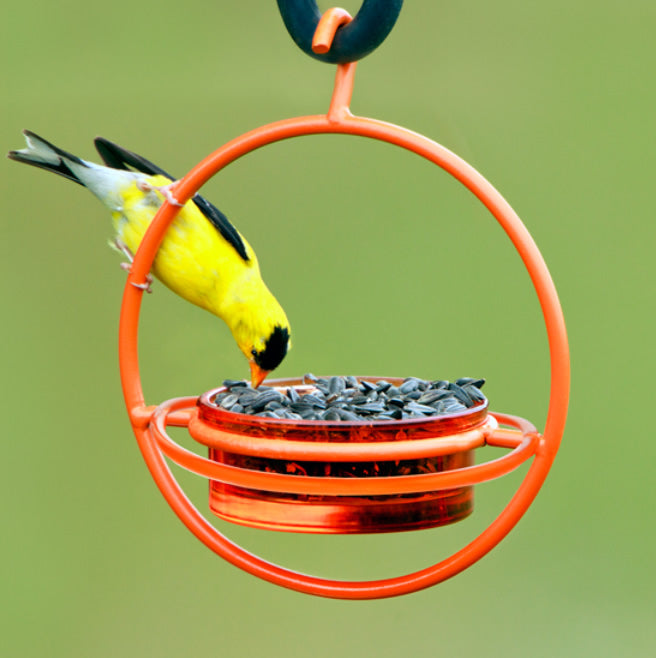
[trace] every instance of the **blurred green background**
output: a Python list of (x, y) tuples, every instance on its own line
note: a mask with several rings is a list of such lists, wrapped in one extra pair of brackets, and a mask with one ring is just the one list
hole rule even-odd
[[(463, 574), (436, 587), (406, 597), (372, 602), (343, 602), (309, 597), (258, 581), (219, 559), (184, 529), (156, 489), (137, 448), (124, 409), (118, 377), (116, 332), (124, 279), (119, 257), (108, 249), (109, 217), (92, 196), (61, 178), (2, 161), (3, 412), (2, 543), (2, 642), (7, 656), (324, 656), (648, 656), (656, 640), (654, 582), (654, 444), (651, 427), (654, 317), (654, 84), (656, 5), (650, 0), (438, 2), (408, 1), (390, 38), (358, 66), (352, 110), (420, 131), (461, 155), (493, 182), (521, 216), (545, 257), (561, 297), (571, 342), (573, 383), (568, 429), (551, 474), (531, 509), (502, 544)], [(294, 348), (278, 374), (371, 374), (449, 378), (484, 375), (492, 409), (527, 417), (542, 429), (548, 405), (548, 354), (539, 307), (522, 264), (500, 227), (471, 195), (437, 167), (397, 148), (357, 138), (317, 136), (276, 144), (230, 165), (202, 191), (231, 217), (257, 250), (266, 280), (286, 308), (294, 329)], [(2, 148), (22, 148), (21, 128), (29, 128), (82, 157), (95, 158), (91, 138), (102, 134), (181, 175), (221, 144), (263, 123), (327, 110), (335, 68), (304, 56), (288, 37), (274, 1), (156, 3), (27, 0), (3, 6)], [(482, 531), (507, 503), (526, 471), (478, 487), (475, 514), (455, 527), (374, 537), (318, 537), (250, 530), (216, 522), (221, 531), (264, 557), (315, 575), (358, 579), (394, 575), (425, 567), (453, 553)], [(158, 286), (145, 300), (140, 328), (143, 383), (148, 403), (203, 392), (229, 377), (246, 377), (247, 366), (221, 323)], [(175, 470), (191, 498), (205, 511), (207, 482)], [(344, 3), (353, 14), (361, 3)]]

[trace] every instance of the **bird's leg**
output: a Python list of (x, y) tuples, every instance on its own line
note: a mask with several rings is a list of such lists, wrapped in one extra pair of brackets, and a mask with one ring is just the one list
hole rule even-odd
[(136, 183), (139, 190), (146, 192), (151, 191), (157, 191), (161, 193), (167, 201), (173, 205), (180, 207), (185, 205), (181, 203), (173, 196), (173, 189), (178, 181), (174, 181), (169, 184), (161, 186), (155, 186), (145, 181), (140, 181)]
[[(125, 255), (129, 262), (122, 262), (120, 265), (121, 268), (129, 273), (131, 271), (131, 267), (134, 260), (134, 256), (132, 252), (120, 238), (115, 238), (112, 245), (119, 251)], [(146, 282), (141, 284), (132, 282), (131, 285), (148, 293), (152, 293), (151, 285), (153, 281), (153, 278), (151, 274), (146, 274)]]
[(112, 246), (120, 252), (125, 255), (129, 262), (127, 263), (121, 263), (122, 269), (129, 270), (130, 267), (134, 260), (134, 254), (121, 239), (117, 237), (112, 242)]

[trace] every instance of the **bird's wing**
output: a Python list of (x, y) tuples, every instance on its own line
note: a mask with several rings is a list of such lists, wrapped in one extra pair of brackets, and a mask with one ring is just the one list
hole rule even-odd
[[(97, 137), (94, 141), (97, 150), (105, 163), (112, 168), (127, 170), (131, 167), (143, 173), (150, 175), (162, 175), (172, 180), (176, 179), (165, 171), (145, 158), (122, 147), (102, 137)], [(199, 194), (195, 194), (192, 200), (201, 212), (235, 250), (242, 259), (247, 262), (250, 260), (244, 242), (236, 229), (221, 211)]]

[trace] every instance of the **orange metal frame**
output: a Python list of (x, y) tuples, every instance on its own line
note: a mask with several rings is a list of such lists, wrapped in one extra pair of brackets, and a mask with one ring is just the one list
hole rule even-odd
[[(166, 201), (149, 228), (135, 256), (124, 291), (119, 328), (119, 354), (121, 379), (129, 417), (146, 464), (164, 497), (183, 523), (209, 548), (234, 565), (260, 578), (301, 592), (328, 597), (348, 599), (383, 598), (412, 592), (442, 582), (470, 566), (497, 545), (512, 529), (531, 504), (547, 476), (559, 446), (566, 422), (570, 379), (568, 343), (564, 321), (554, 284), (537, 246), (513, 209), (484, 177), (456, 155), (439, 144), (396, 125), (352, 115), (349, 108), (356, 64), (339, 64), (328, 114), (293, 118), (265, 125), (230, 141), (197, 165), (173, 189), (176, 199), (184, 204), (213, 176), (235, 160), (259, 148), (289, 138), (322, 133), (337, 133), (371, 138), (404, 148), (433, 162), (467, 187), (499, 222), (522, 258), (540, 301), (549, 343), (551, 380), (549, 406), (544, 432), (541, 436), (530, 423), (516, 417), (494, 413), (483, 429), (463, 437), (442, 437), (439, 441), (458, 451), (479, 443), (513, 449), (502, 457), (486, 463), (442, 473), (380, 478), (319, 478), (249, 471), (215, 463), (175, 444), (166, 433), (166, 425), (187, 426), (194, 423), (196, 398), (181, 398), (167, 401), (157, 407), (145, 405), (139, 371), (137, 346), (139, 315), (143, 291), (132, 284), (144, 282), (165, 232), (180, 208)], [(204, 477), (236, 485), (269, 491), (304, 493), (367, 495), (435, 490), (477, 484), (504, 475), (533, 456), (532, 464), (518, 489), (502, 513), (474, 540), (450, 557), (426, 569), (393, 578), (355, 582), (324, 579), (291, 571), (253, 555), (229, 540), (204, 518), (186, 497), (169, 469), (166, 458)], [(346, 460), (352, 452), (365, 450), (371, 459), (414, 456), (420, 448), (405, 441), (393, 446), (377, 443), (361, 446), (291, 442), (284, 445), (265, 444), (263, 439), (251, 439), (246, 449), (262, 455), (267, 450), (282, 450), (290, 458)], [(344, 18), (337, 16), (327, 30), (332, 32)], [(319, 44), (327, 21), (322, 21), (317, 31)], [(235, 440), (228, 434), (222, 440)]]

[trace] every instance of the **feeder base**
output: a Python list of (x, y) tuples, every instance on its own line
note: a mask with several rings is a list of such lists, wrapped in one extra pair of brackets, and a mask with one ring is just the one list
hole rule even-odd
[(473, 512), (473, 487), (465, 487), (425, 494), (381, 497), (344, 497), (310, 496), (255, 491), (210, 481), (210, 509), (218, 518), (242, 525), (270, 530), (301, 532), (324, 534), (363, 534), (425, 529), (446, 525), (463, 519)]

